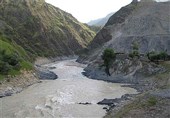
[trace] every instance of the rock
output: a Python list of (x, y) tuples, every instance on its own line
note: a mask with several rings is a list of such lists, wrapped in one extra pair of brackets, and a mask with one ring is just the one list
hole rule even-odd
[(106, 105), (110, 106), (114, 105), (115, 100), (113, 99), (105, 99), (101, 101), (96, 104), (102, 105)]
[(108, 108), (107, 107), (103, 107), (104, 110), (108, 110)]
[(90, 105), (92, 103), (87, 102), (83, 103), (79, 102), (81, 103), (77, 103), (79, 104), (86, 105)]
[(4, 97), (6, 96), (2, 93), (0, 93), (0, 98)]
[(40, 83), (42, 83), (42, 81), (37, 82)]
[(15, 93), (19, 93), (24, 89), (22, 88), (19, 87), (15, 88)]
[(6, 90), (7, 91), (11, 91), (14, 90), (10, 87), (7, 87)]
[(4, 96), (10, 96), (14, 93), (12, 91), (5, 91)]
[(170, 89), (164, 89), (162, 90), (151, 92), (151, 95), (158, 96), (159, 97), (166, 98), (170, 99)]
[(38, 76), (40, 79), (47, 80), (54, 80), (58, 78), (58, 76), (53, 72), (46, 70), (39, 70), (38, 72)]
[(49, 67), (49, 69), (52, 69), (50, 70), (55, 69), (56, 69), (56, 67)]

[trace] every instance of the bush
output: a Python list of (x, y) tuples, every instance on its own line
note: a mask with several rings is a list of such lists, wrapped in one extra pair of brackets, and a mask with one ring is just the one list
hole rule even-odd
[(5, 50), (0, 50), (0, 74), (6, 74), (4, 75), (9, 74), (7, 73), (13, 69), (18, 70), (20, 69), (20, 65), (19, 60), (20, 60), (18, 56), (15, 54), (7, 54)]
[(8, 55), (4, 55), (3, 60), (4, 61), (8, 63), (9, 65), (14, 66), (15, 66), (19, 63), (19, 59), (17, 55), (15, 54), (12, 54)]
[(4, 62), (0, 60), (0, 74), (9, 74), (7, 73), (11, 70), (11, 66), (6, 62)]
[(155, 61), (158, 62), (160, 60), (164, 60), (164, 61), (168, 59), (168, 55), (167, 52), (164, 51), (164, 52), (157, 53), (152, 51), (152, 52), (147, 53), (147, 56), (150, 61), (155, 62)]
[(130, 52), (129, 57), (134, 58), (134, 57), (138, 57), (139, 59), (140, 56), (139, 51), (139, 47), (137, 43), (135, 41), (132, 45), (132, 49), (133, 49), (131, 53)]
[(116, 57), (116, 54), (115, 54), (113, 49), (105, 49), (103, 53), (102, 58), (104, 61), (104, 66), (107, 68), (105, 70), (106, 74), (110, 76), (110, 71), (109, 70), (112, 64)]

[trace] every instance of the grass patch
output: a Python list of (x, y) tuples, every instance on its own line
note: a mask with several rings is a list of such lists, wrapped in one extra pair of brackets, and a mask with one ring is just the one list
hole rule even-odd
[(137, 99), (132, 102), (126, 105), (115, 114), (115, 118), (121, 118), (127, 114), (129, 112), (134, 109), (139, 109), (143, 107), (143, 102), (142, 102), (144, 94), (140, 95), (136, 98)]
[(22, 73), (18, 70), (15, 70), (13, 69), (9, 71), (8, 74), (8, 75), (13, 76), (20, 75)]
[(20, 65), (21, 63), (21, 67), (22, 71), (23, 69), (28, 70), (32, 70), (33, 68), (33, 67), (32, 63), (25, 61), (21, 61)]
[(117, 118), (121, 118), (127, 114), (132, 110), (149, 109), (148, 108), (153, 106), (157, 104), (158, 102), (158, 100), (154, 97), (147, 94), (149, 93), (144, 93), (140, 95), (138, 95), (136, 99), (130, 103), (126, 105), (117, 112), (114, 117)]
[(124, 108), (119, 111), (115, 116), (115, 118), (121, 118), (131, 110), (136, 108), (134, 107), (138, 107), (136, 105), (136, 103), (133, 103), (125, 106), (124, 107)]
[(148, 107), (149, 106), (153, 106), (156, 105), (158, 101), (157, 100), (155, 97), (150, 97), (147, 102)]
[(3, 80), (4, 79), (4, 75), (1, 75), (0, 73), (0, 80)]

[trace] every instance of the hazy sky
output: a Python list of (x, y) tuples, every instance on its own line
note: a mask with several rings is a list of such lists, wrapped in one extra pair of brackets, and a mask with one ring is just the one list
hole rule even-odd
[[(76, 18), (80, 21), (84, 23), (86, 23), (90, 21), (91, 20), (97, 19), (103, 17), (112, 12), (115, 12), (121, 8), (121, 7), (126, 5), (130, 3), (133, 0), (46, 0), (46, 2), (47, 2), (57, 7), (58, 7), (63, 10), (70, 13)], [(166, 1), (164, 0), (158, 0), (161, 1)]]

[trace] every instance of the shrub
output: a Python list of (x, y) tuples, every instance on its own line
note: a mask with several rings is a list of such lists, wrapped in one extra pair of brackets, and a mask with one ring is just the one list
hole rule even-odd
[(139, 59), (140, 56), (139, 51), (139, 47), (137, 43), (135, 41), (132, 45), (132, 49), (133, 49), (131, 53), (130, 52), (129, 57), (134, 58), (134, 57), (138, 57)]
[(167, 52), (164, 51), (164, 52), (157, 53), (153, 51), (148, 53), (147, 52), (147, 56), (150, 61), (155, 62), (155, 61), (158, 62), (160, 60), (164, 60), (164, 61), (168, 59), (168, 55)]
[(16, 66), (19, 62), (19, 57), (15, 54), (11, 54), (9, 55), (4, 55), (3, 60), (3, 61), (8, 62), (8, 64), (12, 66)]
[(6, 62), (4, 62), (0, 60), (0, 74), (9, 74), (7, 73), (11, 70), (11, 66)]
[(9, 71), (13, 70), (11, 69), (19, 70), (20, 69), (20, 65), (19, 60), (20, 60), (18, 56), (16, 54), (10, 53), (12, 54), (7, 54), (5, 50), (0, 50), (0, 74), (5, 74), (5, 75), (9, 73)]

